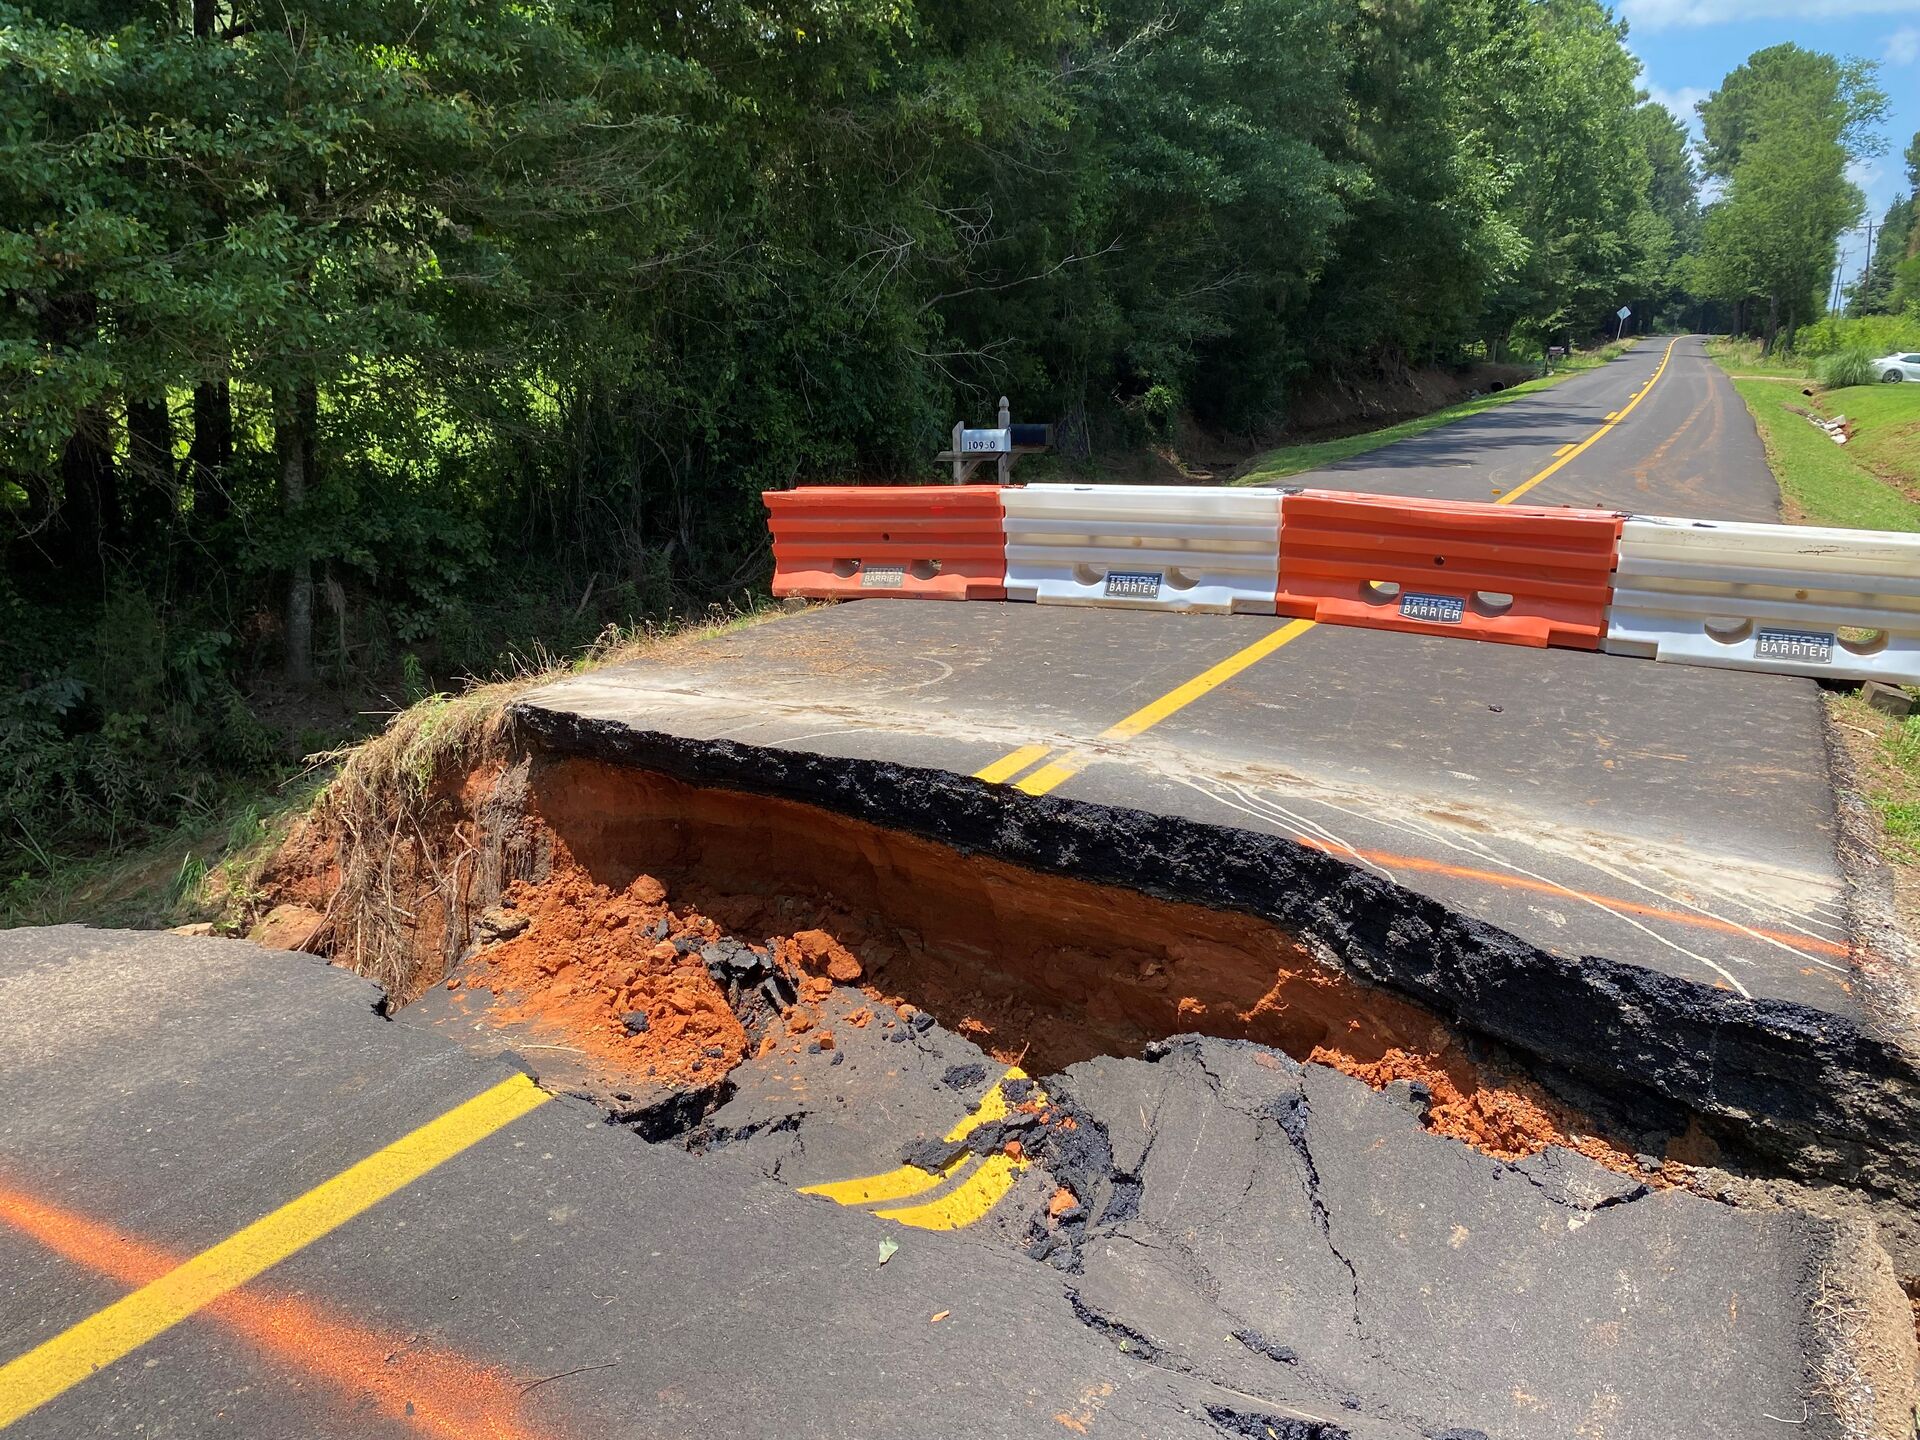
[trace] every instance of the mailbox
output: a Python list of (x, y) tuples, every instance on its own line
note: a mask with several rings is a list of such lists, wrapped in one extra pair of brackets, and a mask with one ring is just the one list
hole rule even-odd
[(967, 484), (976, 471), (991, 463), (997, 484), (1009, 484), (1011, 468), (1015, 460), (1024, 455), (1052, 449), (1052, 429), (1051, 425), (1011, 424), (1009, 400), (1001, 396), (994, 427), (970, 428), (964, 422), (956, 423), (951, 432), (950, 448), (935, 457), (938, 462), (951, 464), (953, 484)]

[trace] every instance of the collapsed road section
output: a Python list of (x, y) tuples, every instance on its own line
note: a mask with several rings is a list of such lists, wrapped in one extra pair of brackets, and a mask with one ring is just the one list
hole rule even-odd
[(899, 764), (689, 739), (522, 706), (424, 786), (338, 787), (274, 877), (281, 894), (328, 908), (324, 945), (383, 984), (399, 1019), (521, 1057), (548, 1086), (586, 1096), (643, 1137), (910, 1230), (959, 1230), (1025, 1254), (1059, 1274), (1076, 1316), (1132, 1357), (1333, 1419), (1317, 1435), (1369, 1434), (1365, 1419), (1422, 1433), (1567, 1434), (1605, 1414), (1594, 1434), (1652, 1435), (1700, 1373), (1671, 1359), (1684, 1335), (1731, 1390), (1837, 1434), (1897, 1434), (1912, 1403), (1914, 1328), (1898, 1283), (1920, 1273), (1911, 1219), (1920, 1154), (1920, 1082), (1902, 1046), (1837, 1016), (1593, 957), (1561, 957), (1327, 854), (1267, 835), (1019, 791)]
[[(1370, 1030), (1408, 1008), (1515, 1051), (1529, 1073), (1574, 1104), (1682, 1160), (1749, 1159), (1779, 1173), (1907, 1196), (1920, 1180), (1920, 1075), (1907, 1048), (1839, 1017), (1591, 957), (1556, 956), (1334, 857), (1266, 835), (981, 785), (962, 777), (890, 764), (681, 739), (528, 707), (515, 717), (545, 753), (606, 762), (600, 798), (582, 802), (578, 768), (543, 766), (540, 782), (557, 803), (547, 823), (621, 866), (692, 866), (711, 880), (755, 876), (759, 885), (831, 899), (937, 937), (958, 982), (994, 972), (1055, 990), (1055, 1012), (1100, 1040), (1080, 1054), (1043, 1040), (1056, 1063), (1134, 1048), (1145, 1038), (1201, 1027), (1300, 1048), (1298, 1000), (1260, 1004), (1291, 973), (1304, 993), (1347, 988), (1347, 1008)], [(1139, 896), (1189, 908), (1128, 925)], [(1250, 918), (1223, 961), (1202, 938)], [(1139, 950), (1161, 958), (1137, 979), (1112, 959)], [(1040, 878), (1092, 886), (1068, 906)], [(687, 848), (660, 855), (670, 835)]]

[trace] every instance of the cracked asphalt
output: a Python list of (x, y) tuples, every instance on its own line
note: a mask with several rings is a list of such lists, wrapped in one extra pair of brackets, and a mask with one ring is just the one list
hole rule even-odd
[[(523, 1436), (819, 1435), (1461, 1437), (1773, 1435), (1771, 1415), (1807, 1415), (1803, 1436), (1847, 1433), (1822, 1368), (1833, 1353), (1814, 1279), (1854, 1274), (1855, 1233), (1794, 1211), (1752, 1212), (1640, 1185), (1557, 1150), (1511, 1166), (1425, 1133), (1407, 1087), (1382, 1092), (1255, 1045), (1186, 1037), (1040, 1079), (1051, 1100), (1012, 1191), (982, 1223), (951, 1232), (910, 1229), (797, 1187), (897, 1158), (965, 1113), (1003, 1067), (935, 1025), (893, 1039), (878, 1025), (842, 1028), (839, 1052), (747, 1062), (732, 1100), (687, 1144), (650, 1143), (564, 1097), (520, 1117), (288, 1257), (239, 1293), (273, 1322), (226, 1302), (190, 1316), (17, 1420), (13, 1432), (37, 1437), (493, 1434)], [(192, 1255), (504, 1077), (509, 1066), (462, 1050), (430, 1023), (378, 1018), (373, 986), (317, 961), (233, 942), (65, 928), (0, 935), (0, 1273), (7, 1277), (0, 1355), (27, 1355), (126, 1290), (125, 1246)], [(496, 1410), (456, 1426), (434, 1385), (452, 1373), (469, 1408), (498, 1393)], [(89, 1250), (64, 1232), (117, 1237)]]

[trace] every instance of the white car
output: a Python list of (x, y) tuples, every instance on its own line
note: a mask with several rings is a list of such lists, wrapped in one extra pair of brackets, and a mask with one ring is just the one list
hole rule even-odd
[(1895, 353), (1871, 362), (1876, 377), (1887, 383), (1896, 383), (1904, 380), (1920, 382), (1920, 353)]

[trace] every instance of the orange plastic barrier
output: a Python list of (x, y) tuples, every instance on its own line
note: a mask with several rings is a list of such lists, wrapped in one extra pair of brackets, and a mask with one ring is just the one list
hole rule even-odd
[(1467, 637), (1499, 643), (1598, 650), (1603, 642), (1623, 516), (1612, 512), (1415, 499), (1307, 489), (1283, 497), (1277, 613), (1332, 624)]
[(956, 600), (1004, 599), (1006, 573), (1003, 508), (1000, 486), (816, 487), (762, 493), (769, 512), (775, 562), (773, 595), (844, 599), (886, 597)]

